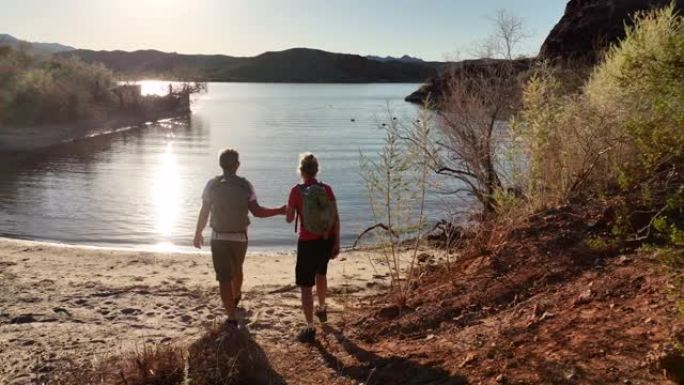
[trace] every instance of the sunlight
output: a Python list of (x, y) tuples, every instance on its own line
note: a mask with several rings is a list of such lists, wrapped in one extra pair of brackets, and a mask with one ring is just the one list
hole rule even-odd
[(178, 167), (176, 157), (173, 151), (173, 143), (169, 142), (166, 147), (165, 151), (159, 156), (159, 161), (154, 172), (153, 196), (155, 208), (155, 226), (157, 233), (165, 237), (171, 236), (176, 225), (181, 205), (181, 201), (180, 192), (182, 187), (180, 179), (178, 175)]
[(136, 82), (141, 86), (141, 93), (143, 96), (148, 95), (154, 95), (163, 96), (168, 94), (169, 90), (169, 86), (172, 82), (156, 80), (145, 80)]

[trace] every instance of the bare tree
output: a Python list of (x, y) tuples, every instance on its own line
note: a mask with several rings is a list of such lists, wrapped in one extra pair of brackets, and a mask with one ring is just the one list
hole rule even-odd
[(502, 179), (500, 174), (504, 168), (498, 162), (506, 138), (504, 123), (518, 104), (520, 88), (515, 71), (512, 64), (500, 61), (492, 61), (488, 63), (481, 63), (477, 71), (463, 71), (451, 77), (447, 97), (442, 103), (439, 112), (439, 126), (443, 135), (436, 143), (444, 152), (436, 171), (441, 174), (449, 175), (462, 182), (465, 190), (477, 198), (486, 213), (493, 213), (496, 207), (495, 193), (502, 188)]
[(489, 17), (494, 27), (493, 33), (477, 47), (476, 51), (477, 57), (488, 58), (501, 58), (509, 60), (513, 60), (516, 51), (520, 43), (530, 36), (525, 29), (523, 20), (506, 10), (500, 9), (494, 15)]

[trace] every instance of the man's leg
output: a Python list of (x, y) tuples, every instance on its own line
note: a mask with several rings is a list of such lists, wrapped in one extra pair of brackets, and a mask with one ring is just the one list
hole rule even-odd
[(318, 304), (321, 309), (323, 309), (326, 307), (327, 285), (327, 276), (323, 274), (316, 274), (316, 291), (318, 299)]
[(241, 289), (243, 282), (243, 274), (241, 270), (240, 272), (236, 273), (233, 278), (232, 281), (232, 290), (234, 297), (235, 298), (239, 298), (241, 295)]
[(234, 301), (234, 297), (232, 285), (232, 281), (219, 281), (220, 291), (220, 295), (229, 320), (236, 320), (236, 307)]
[(302, 306), (306, 321), (308, 327), (313, 327), (313, 298), (312, 287), (308, 287), (302, 286), (301, 289), (301, 298)]

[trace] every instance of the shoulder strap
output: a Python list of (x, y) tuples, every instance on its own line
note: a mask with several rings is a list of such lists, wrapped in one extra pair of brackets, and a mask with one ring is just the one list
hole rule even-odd
[[(298, 211), (296, 207), (295, 209), (295, 221), (294, 219), (295, 225), (295, 233), (298, 233), (299, 215), (299, 209)], [(304, 201), (303, 200), (303, 196), (302, 195), (304, 187), (304, 185), (302, 184), (297, 184), (296, 186), (300, 194), (300, 200)]]

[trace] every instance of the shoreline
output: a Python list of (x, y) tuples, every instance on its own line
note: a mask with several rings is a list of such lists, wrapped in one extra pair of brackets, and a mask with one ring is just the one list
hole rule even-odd
[[(0, 248), (3, 242), (12, 242), (32, 244), (42, 244), (47, 246), (90, 249), (95, 251), (99, 250), (103, 251), (134, 252), (184, 254), (190, 255), (194, 254), (207, 255), (211, 254), (209, 241), (208, 237), (204, 237), (206, 242), (202, 249), (198, 250), (191, 245), (187, 246), (182, 246), (174, 244), (161, 243), (155, 244), (123, 244), (119, 245), (111, 244), (93, 244), (73, 243), (66, 241), (30, 238), (21, 238), (0, 234)], [(296, 256), (296, 239), (291, 245), (286, 247), (280, 246), (264, 246), (248, 245), (247, 256)], [(373, 246), (365, 246), (353, 248), (350, 246), (341, 246), (341, 254), (358, 253), (369, 252), (377, 249)]]

